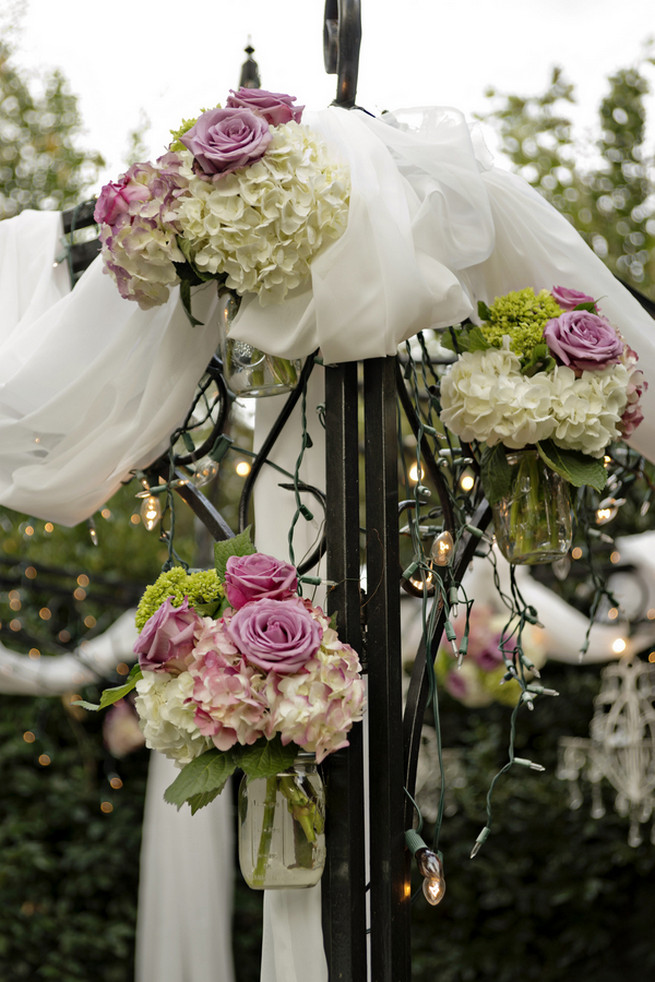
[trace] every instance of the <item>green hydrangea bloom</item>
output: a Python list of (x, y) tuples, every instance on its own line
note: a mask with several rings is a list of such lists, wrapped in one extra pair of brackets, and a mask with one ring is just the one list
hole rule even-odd
[[(192, 118), (183, 118), (178, 128), (169, 131), (173, 139), (168, 149), (172, 151), (178, 152), (186, 149), (185, 145), (181, 142), (181, 137), (187, 133), (196, 124), (198, 117)], [(203, 108), (200, 112), (200, 116), (208, 110)], [(220, 103), (212, 108), (221, 108)]]
[(542, 290), (537, 295), (532, 288), (511, 292), (504, 296), (496, 299), (488, 309), (490, 317), (479, 326), (487, 342), (497, 348), (502, 347), (502, 339), (506, 334), (510, 339), (510, 349), (520, 358), (529, 357), (536, 346), (543, 341), (543, 329), (550, 319), (559, 317), (562, 313), (562, 309), (547, 290)]
[(189, 573), (180, 565), (160, 574), (155, 582), (147, 587), (138, 605), (135, 617), (136, 627), (140, 632), (147, 621), (169, 597), (174, 608), (181, 606), (186, 596), (191, 607), (219, 600), (224, 596), (224, 589), (219, 580), (215, 569), (197, 571)]

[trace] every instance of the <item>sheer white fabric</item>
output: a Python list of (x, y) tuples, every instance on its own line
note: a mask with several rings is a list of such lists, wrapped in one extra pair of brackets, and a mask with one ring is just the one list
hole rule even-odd
[(186, 805), (179, 811), (163, 801), (164, 790), (179, 773), (172, 762), (159, 753), (151, 753), (144, 817), (141, 857), (136, 962), (136, 982), (234, 982), (231, 933), (231, 919), (234, 882), (233, 851), (233, 818), (229, 786), (210, 804), (193, 815)]
[(27, 211), (0, 225), (0, 504), (38, 517), (71, 526), (93, 514), (129, 477), (131, 469), (147, 465), (167, 447), (170, 435), (187, 413), (196, 384), (216, 347), (218, 327), (210, 315), (216, 300), (215, 288), (198, 291), (197, 313), (207, 326), (191, 328), (175, 295), (168, 304), (144, 313), (136, 304), (123, 300), (97, 259), (69, 294), (66, 264), (52, 265), (62, 252), (59, 214)]
[[(323, 946), (321, 911), (321, 884), (309, 889), (265, 891), (261, 968), (261, 982), (328, 982), (327, 966)], [(255, 486), (254, 504), (256, 545), (259, 551), (284, 559), (289, 557), (288, 532), (295, 517), (295, 500), (292, 492), (279, 490), (279, 483), (290, 483), (275, 470), (266, 466)], [(325, 462), (323, 430), (318, 420), (317, 406), (324, 401), (322, 372), (317, 367), (310, 378), (307, 395), (307, 424), (313, 445), (306, 451), (300, 471), (300, 481), (320, 489), (325, 488)], [(297, 564), (311, 552), (320, 535), (324, 515), (318, 501), (306, 493), (302, 497), (313, 518), (299, 517), (293, 538), (294, 557)], [(275, 445), (269, 459), (293, 475), (300, 449), (302, 405), (298, 405)], [(258, 449), (266, 437), (273, 421), (284, 403), (285, 397), (270, 397), (257, 401), (256, 408), (254, 446)], [(317, 591), (311, 599), (320, 606), (324, 603), (324, 591)]]
[(399, 343), (421, 329), (445, 327), (475, 313), (478, 299), (491, 303), (496, 296), (529, 286), (539, 289), (562, 285), (581, 290), (600, 300), (603, 311), (640, 356), (640, 365), (651, 385), (643, 400), (645, 420), (632, 438), (632, 445), (647, 456), (655, 455), (655, 333), (652, 319), (610, 272), (567, 221), (522, 179), (491, 165), (489, 154), (477, 138), (474, 143), (462, 116), (455, 109), (408, 109), (376, 119), (361, 112), (332, 107), (307, 119), (349, 162), (352, 178), (351, 207), (347, 232), (313, 262), (311, 289), (304, 290), (277, 307), (262, 308), (256, 299), (243, 304), (231, 331), (232, 335), (280, 355), (305, 354), (319, 347), (327, 363), (394, 354)]

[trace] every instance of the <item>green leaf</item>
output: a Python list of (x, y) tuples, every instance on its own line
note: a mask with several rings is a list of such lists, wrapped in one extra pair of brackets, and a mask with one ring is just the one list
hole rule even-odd
[(180, 773), (164, 793), (164, 799), (169, 803), (177, 806), (178, 810), (187, 801), (195, 810), (212, 800), (220, 793), (237, 766), (232, 753), (210, 749), (184, 766)]
[(451, 328), (440, 336), (440, 342), (442, 346), (459, 353), (468, 351), (485, 350), (489, 349), (491, 346), (484, 336), (479, 326), (470, 324), (457, 328)]
[(243, 556), (253, 554), (257, 551), (252, 542), (250, 531), (250, 526), (242, 532), (229, 539), (216, 542), (214, 547), (215, 565), (219, 580), (223, 583), (225, 576), (227, 559), (233, 556)]
[(286, 770), (293, 764), (298, 752), (298, 746), (293, 743), (283, 747), (279, 735), (270, 741), (263, 737), (250, 747), (240, 747), (235, 754), (238, 765), (250, 779), (269, 777)]
[(564, 449), (558, 446), (551, 440), (545, 440), (536, 444), (540, 456), (548, 466), (575, 487), (589, 485), (599, 492), (603, 490), (607, 480), (607, 473), (602, 459), (593, 458), (578, 451)]
[(213, 801), (222, 791), (222, 787), (210, 791), (194, 795), (187, 800), (191, 810), (192, 816), (200, 809)]
[(186, 279), (182, 279), (180, 285), (180, 298), (185, 312), (192, 327), (194, 327), (202, 324), (202, 322), (193, 316), (191, 309), (191, 283)]
[(194, 603), (193, 606), (197, 613), (203, 617), (210, 617), (216, 619), (221, 616), (221, 608), (224, 607), (224, 601), (221, 597), (215, 600), (204, 603)]
[(119, 686), (106, 689), (102, 692), (99, 704), (95, 704), (82, 700), (75, 701), (73, 704), (90, 711), (99, 711), (108, 707), (119, 701), (135, 689), (137, 682), (143, 677), (140, 667), (137, 662), (132, 668), (125, 683)]
[(512, 472), (507, 460), (506, 452), (502, 444), (491, 447), (485, 447), (481, 459), (481, 481), (489, 504), (493, 505), (510, 493), (512, 482)]
[(546, 343), (542, 342), (534, 346), (531, 353), (525, 356), (521, 361), (521, 370), (524, 375), (531, 377), (538, 372), (549, 372), (554, 368), (556, 363)]
[(489, 321), (492, 319), (492, 315), (491, 311), (487, 305), (483, 301), (479, 301), (477, 306), (478, 314), (481, 320), (485, 321)]

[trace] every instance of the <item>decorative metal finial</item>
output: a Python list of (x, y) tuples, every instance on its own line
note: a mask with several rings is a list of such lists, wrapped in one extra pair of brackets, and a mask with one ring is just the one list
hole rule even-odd
[(248, 42), (244, 50), (248, 57), (246, 61), (242, 64), (239, 86), (247, 88), (261, 88), (261, 82), (258, 65), (252, 56), (255, 50), (251, 43), (251, 38), (248, 36)]
[(355, 107), (361, 37), (361, 23), (360, 0), (326, 0), (324, 14), (324, 63), (327, 74), (338, 74), (337, 96), (333, 104), (347, 108)]

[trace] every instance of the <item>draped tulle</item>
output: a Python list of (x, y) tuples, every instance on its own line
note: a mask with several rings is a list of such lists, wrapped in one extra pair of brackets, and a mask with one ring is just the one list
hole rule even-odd
[(97, 259), (69, 294), (67, 263), (55, 264), (62, 251), (60, 215), (29, 211), (0, 223), (0, 504), (48, 520), (73, 525), (93, 514), (129, 476), (132, 469), (145, 466), (167, 447), (171, 433), (186, 415), (197, 383), (217, 345), (217, 325), (210, 317), (216, 289), (205, 288), (196, 296), (196, 311), (207, 324), (192, 329), (175, 295), (167, 304), (147, 312), (122, 299)]

